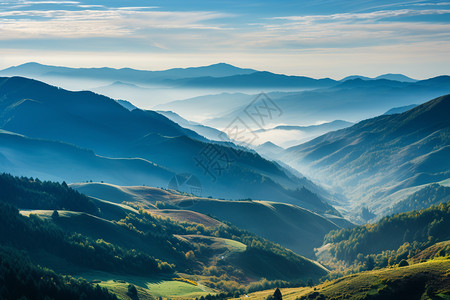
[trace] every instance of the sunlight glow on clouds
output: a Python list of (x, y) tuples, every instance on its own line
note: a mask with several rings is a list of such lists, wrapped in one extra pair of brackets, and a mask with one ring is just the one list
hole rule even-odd
[[(22, 54), (25, 61), (35, 61), (46, 44), (51, 52), (64, 58), (69, 48), (73, 58), (71, 62), (82, 64), (86, 53), (101, 57), (105, 53), (119, 56), (128, 52), (143, 58), (159, 57), (161, 61), (169, 62), (175, 57), (191, 57), (187, 64), (197, 62), (204, 64), (221, 61), (232, 63), (239, 62), (244, 66), (281, 72), (303, 74), (294, 71), (316, 64), (318, 70), (315, 75), (342, 74), (341, 67), (347, 72), (367, 69), (374, 63), (379, 66), (392, 63), (391, 69), (385, 72), (406, 70), (403, 57), (411, 59), (410, 63), (420, 67), (407, 68), (412, 74), (441, 73), (450, 68), (450, 3), (441, 1), (348, 1), (344, 3), (353, 9), (343, 12), (339, 1), (325, 1), (328, 6), (318, 1), (317, 7), (310, 8), (313, 12), (306, 14), (303, 9), (292, 9), (291, 0), (286, 1), (286, 10), (283, 3), (276, 4), (276, 14), (271, 12), (272, 4), (264, 2), (258, 7), (244, 7), (245, 2), (233, 0), (226, 1), (227, 7), (208, 3), (207, 8), (201, 9), (188, 1), (175, 5), (170, 1), (73, 1), (17, 0), (0, 2), (0, 54), (12, 50)], [(356, 64), (350, 57), (363, 54), (370, 55)], [(324, 60), (332, 63), (328, 72), (320, 68)], [(0, 63), (4, 68), (13, 62), (4, 57)], [(393, 59), (388, 59), (381, 49), (390, 49)], [(298, 0), (303, 7), (307, 8), (312, 5), (303, 0)], [(433, 69), (426, 70), (422, 67), (428, 60)], [(130, 66), (134, 63), (121, 59), (122, 66)], [(105, 65), (117, 64), (117, 61), (101, 61)], [(437, 60), (441, 62), (438, 67), (430, 63)], [(149, 64), (140, 68), (150, 68)]]

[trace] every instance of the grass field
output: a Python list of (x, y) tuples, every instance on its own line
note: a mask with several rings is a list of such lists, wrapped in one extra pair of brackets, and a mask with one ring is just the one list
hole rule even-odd
[[(414, 299), (450, 299), (450, 259), (441, 258), (432, 260), (427, 262), (399, 268), (389, 268), (359, 273), (351, 275), (312, 287), (293, 288), (281, 289), (284, 300), (307, 299)], [(274, 292), (274, 288), (270, 290), (253, 293), (240, 299), (265, 299)]]
[(168, 277), (149, 278), (136, 276), (116, 275), (100, 272), (87, 272), (78, 275), (77, 277), (81, 277), (89, 281), (106, 288), (117, 295), (121, 299), (127, 300), (131, 298), (127, 294), (129, 284), (133, 284), (137, 289), (139, 299), (157, 299), (158, 297), (167, 298), (179, 298), (188, 299), (214, 294), (214, 291), (200, 284), (195, 285), (190, 283), (181, 281), (174, 278)]

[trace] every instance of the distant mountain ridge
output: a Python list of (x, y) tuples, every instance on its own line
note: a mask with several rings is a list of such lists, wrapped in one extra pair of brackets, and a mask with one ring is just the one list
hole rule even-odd
[(282, 87), (305, 88), (329, 87), (335, 85), (336, 81), (329, 78), (319, 79), (315, 79), (303, 76), (290, 76), (263, 71), (247, 74), (241, 74), (218, 78), (210, 77), (200, 77), (189, 79), (182, 79), (171, 81), (175, 85), (201, 87)]
[(231, 76), (241, 74), (248, 74), (256, 72), (256, 70), (239, 68), (225, 63), (219, 63), (202, 67), (177, 68), (160, 71), (153, 71), (139, 70), (128, 68), (117, 69), (104, 67), (102, 68), (75, 68), (52, 66), (31, 62), (1, 70), (0, 75), (15, 76), (25, 76), (29, 75), (40, 76), (66, 76), (107, 79), (119, 81), (125, 80), (135, 82), (145, 82), (151, 80), (173, 78), (186, 78), (204, 76), (211, 76), (216, 77)]
[[(355, 122), (383, 114), (393, 107), (420, 104), (426, 99), (430, 99), (450, 93), (450, 76), (440, 76), (411, 83), (395, 81), (385, 79), (371, 80), (354, 79), (338, 83), (332, 87), (296, 92), (283, 93), (279, 95), (268, 93), (269, 96), (283, 112), (282, 120), (274, 120), (287, 125), (313, 124), (320, 120), (343, 120)], [(230, 121), (239, 116), (251, 100), (226, 112), (222, 112), (219, 116), (205, 120), (204, 124), (218, 128), (226, 127)], [(185, 111), (181, 103), (171, 106), (171, 110), (181, 114)], [(191, 106), (189, 110), (194, 111), (196, 102), (190, 102)], [(211, 96), (211, 102), (216, 101)], [(267, 126), (272, 127), (275, 123)]]
[(414, 82), (418, 81), (418, 80), (411, 78), (402, 74), (395, 74), (389, 73), (387, 74), (379, 75), (379, 76), (371, 78), (371, 77), (362, 76), (358, 75), (354, 75), (348, 76), (340, 80), (341, 81), (343, 82), (349, 80), (358, 79), (367, 80), (371, 80), (384, 79), (397, 81), (402, 82)]

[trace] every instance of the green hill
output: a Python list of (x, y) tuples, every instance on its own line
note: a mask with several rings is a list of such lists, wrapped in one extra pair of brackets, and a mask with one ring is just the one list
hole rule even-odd
[(70, 186), (87, 195), (107, 200), (113, 202), (123, 202), (151, 209), (152, 213), (161, 215), (161, 210), (154, 210), (154, 206), (182, 209), (177, 213), (173, 211), (165, 216), (180, 220), (181, 216), (185, 220), (192, 219), (192, 214), (185, 210), (193, 211), (205, 215), (214, 216), (220, 220), (229, 222), (241, 228), (245, 229), (284, 246), (302, 255), (313, 258), (314, 254), (313, 249), (321, 245), (323, 237), (327, 232), (352, 224), (342, 219), (336, 218), (328, 219), (312, 212), (294, 205), (273, 202), (244, 200), (239, 201), (223, 200), (208, 198), (201, 198), (183, 195), (171, 191), (148, 187), (124, 187), (98, 183), (78, 183)]
[[(178, 296), (199, 296), (217, 292), (236, 293), (247, 292), (249, 284), (254, 289), (262, 280), (266, 287), (281, 283), (288, 285), (312, 279), (316, 281), (329, 272), (324, 267), (276, 244), (230, 224), (225, 224), (196, 212), (164, 210), (137, 210), (115, 203), (84, 196), (64, 184), (46, 182), (4, 175), (12, 191), (7, 198), (0, 198), (0, 246), (5, 245), (15, 250), (26, 252), (34, 263), (53, 269), (60, 273), (88, 278), (122, 296), (127, 283), (139, 283), (138, 290), (140, 295), (152, 295), (153, 289), (161, 291), (153, 295), (160, 296), (163, 290), (165, 297), (172, 295), (173, 289), (179, 290)], [(56, 209), (58, 196), (73, 205), (72, 201), (86, 200), (100, 216), (95, 216), (82, 211)], [(107, 220), (102, 217), (102, 209), (98, 205), (108, 205), (125, 214), (125, 218)], [(27, 203), (38, 204), (48, 210), (27, 209)], [(19, 195), (25, 187), (28, 202), (24, 203)], [(19, 203), (22, 207), (20, 212), (13, 206)], [(172, 213), (180, 220), (176, 221), (169, 218)]]
[[(347, 276), (330, 282), (326, 282), (312, 288), (304, 288), (280, 289), (284, 300), (331, 299), (335, 300), (342, 299), (375, 299), (386, 300), (409, 299), (413, 300), (426, 299), (448, 299), (450, 296), (450, 283), (448, 270), (450, 269), (450, 259), (440, 259), (404, 267), (390, 268), (360, 273)], [(274, 289), (262, 292), (254, 293), (240, 299), (265, 299), (274, 293)]]
[(450, 240), (450, 201), (436, 205), (424, 210), (408, 212), (386, 217), (374, 224), (368, 224), (349, 229), (344, 229), (337, 231), (330, 232), (324, 239), (324, 243), (326, 250), (322, 254), (322, 258), (326, 252), (331, 255), (335, 260), (344, 262), (350, 265), (359, 265), (363, 269), (370, 269), (392, 265), (399, 263), (403, 260), (409, 259), (417, 255), (424, 249), (438, 242)]

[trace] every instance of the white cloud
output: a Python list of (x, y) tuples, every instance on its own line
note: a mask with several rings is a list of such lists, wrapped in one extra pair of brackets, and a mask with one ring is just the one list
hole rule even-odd
[(134, 34), (142, 38), (142, 33), (151, 29), (214, 30), (225, 29), (218, 25), (211, 25), (204, 22), (231, 16), (226, 14), (211, 12), (177, 12), (144, 10), (150, 7), (140, 7), (135, 10), (130, 7), (114, 9), (94, 10), (87, 9), (79, 11), (61, 10), (24, 10), (0, 11), (0, 39), (23, 39), (49, 37), (72, 38), (107, 37), (127, 37)]
[(404, 9), (399, 10), (387, 10), (377, 11), (365, 13), (345, 13), (325, 15), (294, 16), (274, 17), (270, 19), (277, 20), (300, 21), (302, 22), (327, 21), (333, 22), (334, 21), (347, 21), (376, 20), (395, 17), (413, 16), (428, 15), (433, 15), (446, 14), (450, 13), (450, 10), (446, 9), (432, 9), (422, 10)]

